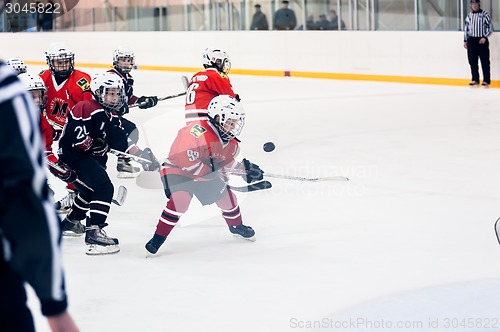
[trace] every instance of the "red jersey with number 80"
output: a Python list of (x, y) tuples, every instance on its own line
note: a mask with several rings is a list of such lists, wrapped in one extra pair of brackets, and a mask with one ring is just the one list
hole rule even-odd
[(39, 74), (48, 90), (48, 98), (45, 110), (46, 117), (49, 122), (56, 131), (60, 131), (65, 124), (68, 113), (75, 104), (83, 100), (92, 100), (94, 96), (89, 92), (83, 92), (90, 88), (90, 76), (87, 74), (78, 70), (73, 70), (69, 78), (58, 85), (50, 70), (45, 70)]

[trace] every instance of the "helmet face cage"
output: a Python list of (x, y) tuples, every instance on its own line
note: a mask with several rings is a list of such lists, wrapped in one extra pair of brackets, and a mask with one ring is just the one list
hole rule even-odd
[(95, 96), (97, 100), (105, 110), (110, 111), (117, 111), (125, 104), (127, 100), (122, 79), (115, 74), (111, 73), (106, 73), (95, 77), (91, 82), (91, 89)]
[(226, 141), (234, 137), (238, 137), (241, 133), (245, 122), (245, 113), (241, 105), (235, 98), (228, 95), (221, 95), (213, 98), (208, 107), (208, 115), (217, 126), (222, 139)]
[(46, 53), (46, 60), (52, 73), (56, 78), (60, 78), (64, 79), (70, 76), (74, 69), (74, 53), (70, 50), (62, 43), (55, 43), (50, 46), (48, 51)]
[(7, 60), (6, 63), (13, 68), (18, 72), (18, 75), (27, 72), (27, 68), (23, 61), (19, 58), (14, 58)]
[(135, 64), (135, 55), (133, 51), (125, 47), (121, 47), (114, 50), (113, 56), (113, 65), (116, 70), (123, 74), (129, 73), (133, 68)]
[(20, 79), (25, 86), (27, 91), (31, 92), (34, 102), (38, 105), (40, 110), (42, 110), (45, 108), (48, 98), (47, 89), (42, 79), (38, 75), (34, 75), (25, 73), (19, 75)]
[(225, 74), (228, 74), (231, 68), (231, 63), (227, 54), (227, 53), (222, 50), (218, 49), (213, 49), (207, 48), (203, 55), (203, 64), (206, 69), (212, 67)]

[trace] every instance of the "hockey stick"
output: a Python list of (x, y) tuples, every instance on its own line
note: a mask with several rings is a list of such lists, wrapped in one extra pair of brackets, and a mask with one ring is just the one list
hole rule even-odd
[[(112, 200), (113, 203), (119, 206), (123, 205), (128, 193), (127, 188), (122, 185), (120, 185), (117, 190), (117, 192), (116, 196)], [(67, 171), (62, 168), (58, 165), (50, 160), (47, 160), (47, 164), (54, 169), (64, 174), (68, 173), (67, 172)], [(84, 187), (89, 190), (94, 191), (94, 190), (87, 185), (87, 184), (80, 180), (81, 179), (76, 178), (75, 183)]]
[[(264, 172), (263, 176), (265, 177), (272, 178), (276, 178), (290, 180), (305, 181), (309, 182), (330, 181), (347, 181), (350, 180), (346, 177), (342, 176), (322, 177), (314, 178), (310, 178), (294, 176), (284, 175), (280, 174), (276, 174)], [(245, 175), (247, 171), (241, 170), (236, 170), (226, 169), (226, 173), (238, 175)]]
[[(142, 172), (136, 179), (136, 185), (141, 188), (146, 189), (164, 189), (163, 184), (161, 180), (158, 172)], [(228, 185), (229, 189), (240, 192), (249, 192), (267, 189), (271, 188), (272, 184), (268, 181), (260, 181), (262, 182), (253, 183), (246, 186), (236, 186)]]
[(108, 152), (115, 155), (119, 157), (123, 157), (132, 159), (136, 161), (141, 162), (151, 163), (153, 162), (149, 160), (135, 155), (120, 151), (110, 148)]
[[(182, 92), (164, 97), (162, 97), (158, 98), (158, 101), (161, 101), (178, 97), (185, 95), (186, 95), (187, 91)], [(187, 86), (188, 80), (186, 76), (182, 76), (181, 78), (184, 86), (185, 86), (185, 89), (187, 89)], [(133, 103), (135, 104), (128, 105), (128, 107), (129, 109), (135, 107), (137, 107), (141, 105), (140, 103)]]
[[(277, 178), (289, 180), (305, 181), (309, 182), (332, 181), (348, 181), (349, 179), (344, 176), (320, 177), (314, 178), (310, 178), (277, 174), (269, 173), (265, 172), (263, 177), (273, 178)], [(152, 162), (144, 158), (138, 157), (134, 155), (112, 149), (110, 149), (109, 152), (116, 155), (133, 159), (139, 161), (151, 163)], [(241, 175), (245, 175), (247, 173), (244, 171), (235, 170), (229, 169), (224, 169), (227, 174)]]
[(240, 187), (228, 185), (228, 188), (234, 191), (243, 192), (249, 192), (268, 189), (273, 187), (272, 186), (271, 182), (267, 181), (260, 181), (246, 186), (242, 186)]
[(290, 176), (286, 175), (269, 173), (265, 172), (263, 177), (274, 178), (302, 181), (314, 182), (327, 181), (346, 181), (350, 180), (347, 177), (343, 176), (321, 177), (315, 178), (310, 178), (294, 176)]

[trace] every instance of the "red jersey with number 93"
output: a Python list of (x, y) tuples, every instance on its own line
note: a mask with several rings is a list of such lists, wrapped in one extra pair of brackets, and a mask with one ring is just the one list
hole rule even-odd
[(49, 122), (55, 130), (60, 131), (66, 122), (67, 115), (73, 106), (77, 103), (83, 100), (92, 100), (93, 98), (92, 94), (84, 91), (90, 88), (90, 76), (87, 74), (78, 70), (73, 70), (69, 78), (58, 85), (50, 70), (45, 70), (39, 74), (48, 90), (48, 98), (45, 110), (45, 114)]
[(177, 166), (178, 167), (165, 166), (161, 171), (161, 175), (172, 174), (179, 174), (193, 179), (202, 180), (201, 177), (223, 167), (232, 167), (235, 162), (235, 158), (239, 150), (238, 142), (233, 139), (226, 143), (221, 139), (217, 131), (211, 123), (207, 121), (194, 121), (180, 129), (171, 147), (167, 162)]

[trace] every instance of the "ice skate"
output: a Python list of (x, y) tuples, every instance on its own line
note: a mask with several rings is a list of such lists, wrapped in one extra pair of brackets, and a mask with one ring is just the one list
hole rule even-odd
[(483, 86), (481, 87), (488, 88), (490, 87), (490, 83), (486, 82), (483, 82), (481, 85)]
[(72, 236), (70, 237), (82, 236), (85, 232), (85, 227), (80, 221), (76, 220), (70, 220), (67, 216), (61, 223), (61, 227), (62, 235), (65, 236)]
[(154, 234), (153, 238), (145, 245), (145, 247), (149, 253), (154, 254), (156, 254), (161, 245), (165, 242), (166, 238), (166, 236), (162, 236), (157, 234)]
[(236, 237), (242, 239), (254, 242), (256, 240), (255, 236), (255, 232), (250, 226), (246, 226), (242, 224), (241, 224), (237, 226), (229, 226), (229, 229), (232, 234)]
[(140, 173), (141, 169), (132, 165), (130, 162), (130, 159), (122, 158), (118, 158), (117, 163), (117, 170), (118, 172), (117, 177), (120, 178), (133, 178), (137, 177)]
[(471, 81), (469, 84), (470, 87), (477, 87), (479, 86), (479, 82), (475, 81)]
[(87, 244), (87, 248), (86, 255), (104, 255), (118, 253), (120, 250), (118, 245), (119, 243), (118, 239), (110, 237), (106, 234), (106, 232), (102, 229), (105, 225), (101, 227), (100, 225), (92, 225), (87, 227), (86, 231), (85, 242)]
[(68, 191), (68, 194), (64, 197), (55, 203), (55, 207), (56, 211), (60, 214), (68, 214), (71, 209), (71, 207), (77, 194), (73, 191)]

